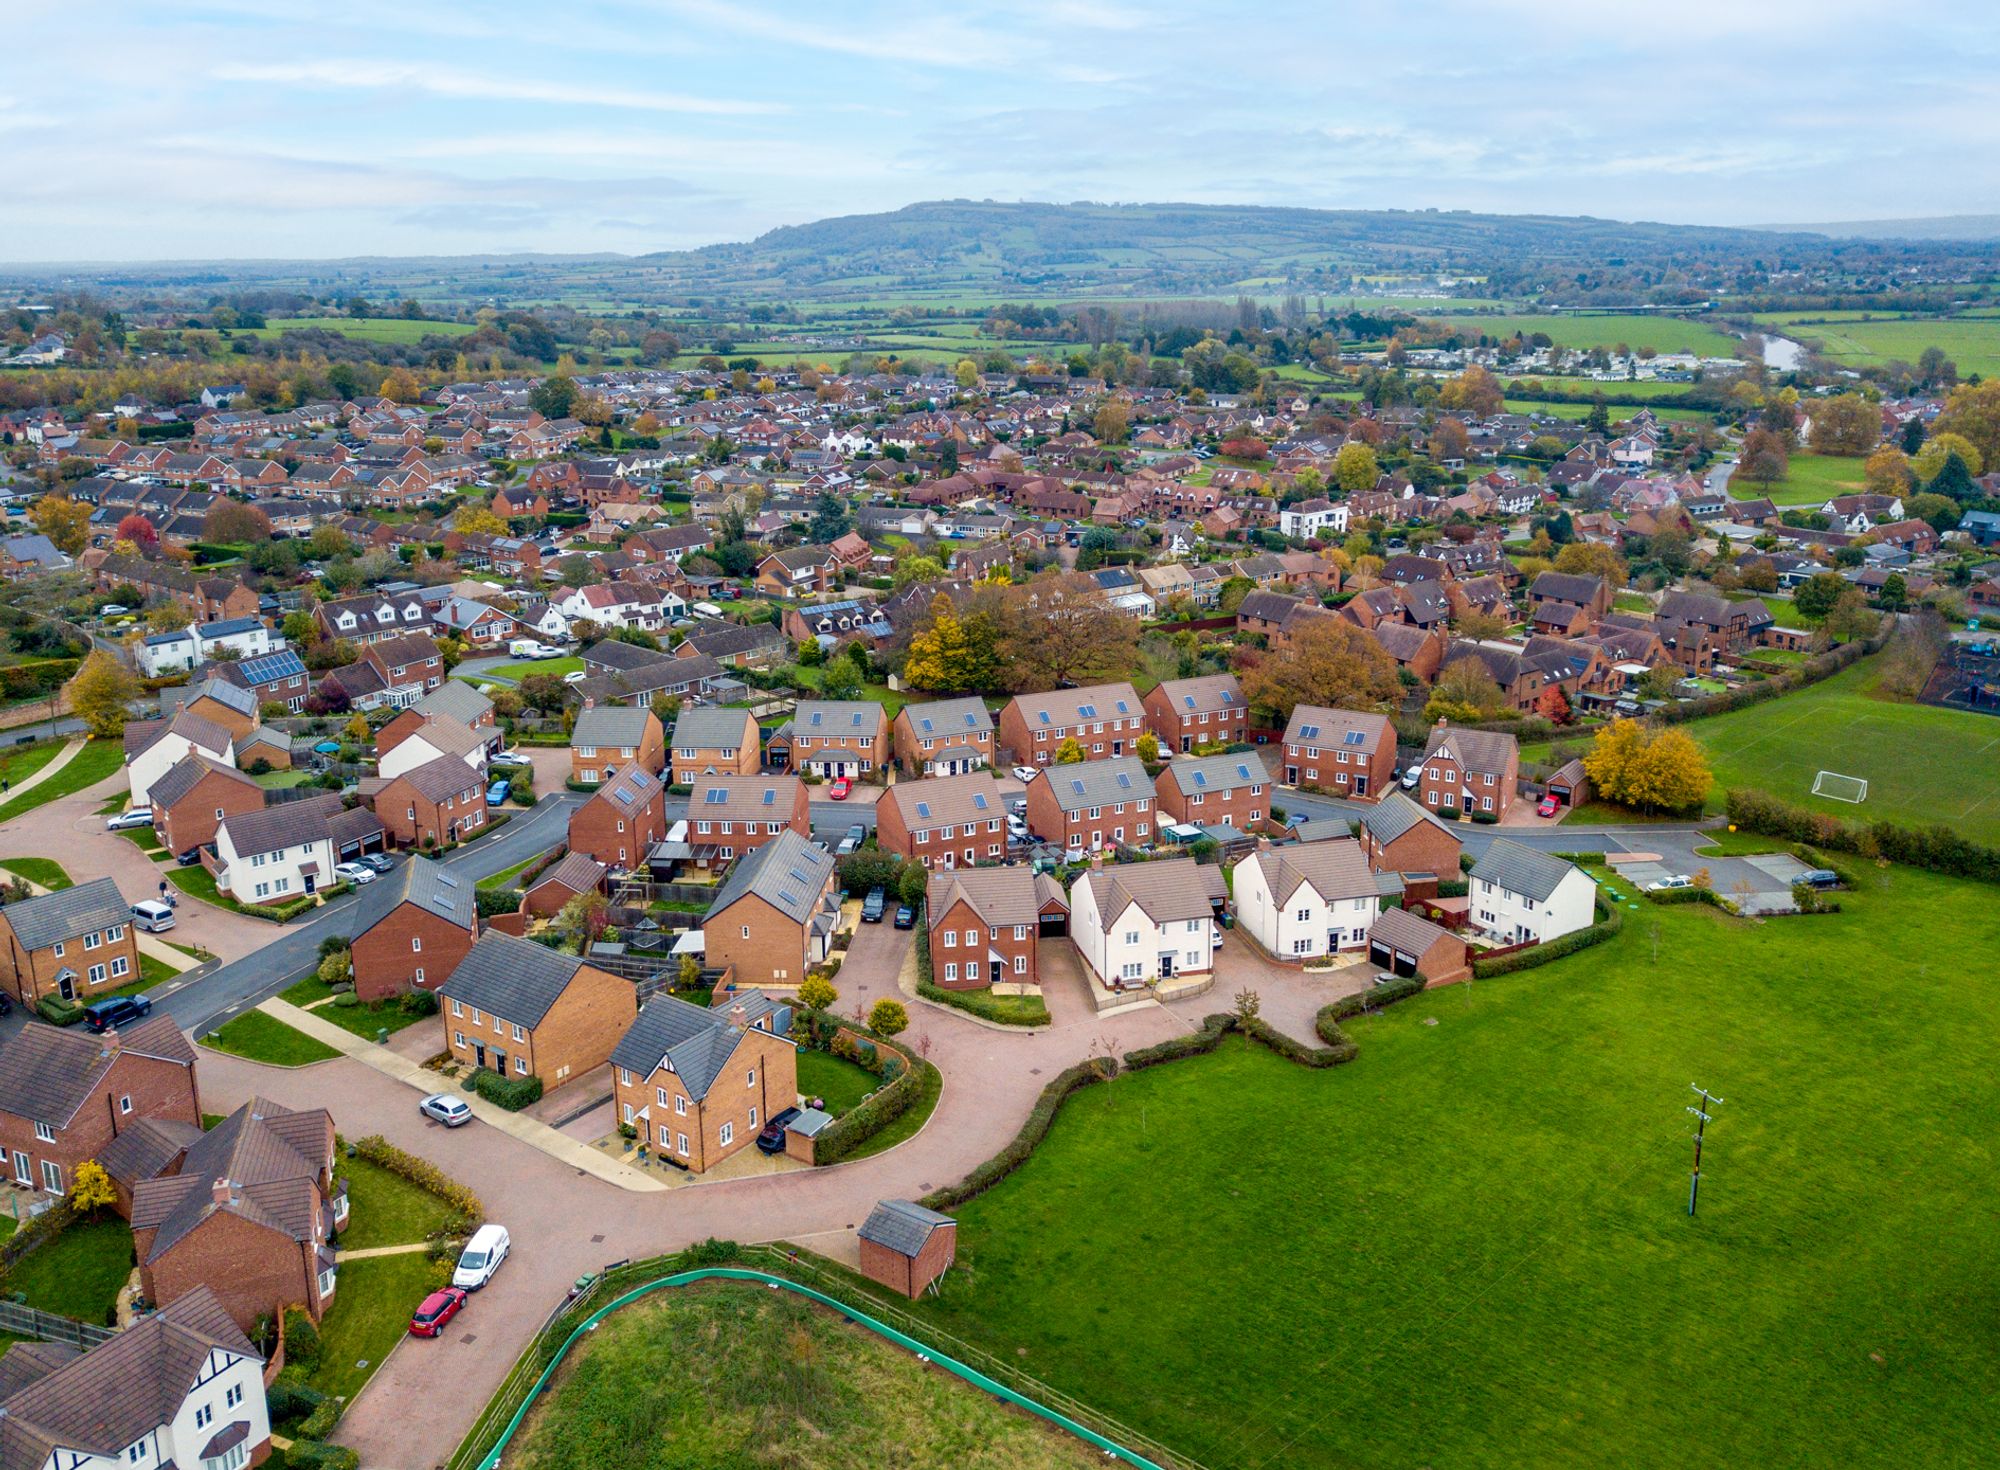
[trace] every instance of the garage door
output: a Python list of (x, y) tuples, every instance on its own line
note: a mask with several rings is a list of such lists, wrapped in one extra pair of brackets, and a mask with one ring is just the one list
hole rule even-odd
[(1039, 933), (1041, 937), (1056, 937), (1068, 935), (1068, 916), (1061, 911), (1044, 913), (1040, 916)]
[(1370, 940), (1370, 961), (1376, 966), (1399, 976), (1413, 975), (1416, 971), (1416, 958), (1397, 952), (1390, 946), (1378, 940)]

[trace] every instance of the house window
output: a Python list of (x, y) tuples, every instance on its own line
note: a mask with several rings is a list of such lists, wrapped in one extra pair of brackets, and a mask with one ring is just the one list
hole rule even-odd
[(461, 1031), (454, 1031), (453, 1036), (454, 1044), (462, 1049), (467, 1045), (464, 1033)]
[(688, 1136), (684, 1133), (679, 1133), (677, 1136), (677, 1151), (683, 1156), (687, 1156), (689, 1152)]
[(464, 1013), (462, 1005), (460, 1002), (454, 999), (452, 1002), (452, 1014), (456, 1017), (462, 1017)]
[(721, 1126), (719, 1134), (719, 1144), (724, 1147), (730, 1146), (733, 1142), (733, 1122), (724, 1122)]
[(517, 1075), (525, 1075), (528, 1070), (524, 1057), (516, 1056), (514, 1060), (514, 1064)]
[(632, 1078), (629, 1070), (622, 1067), (619, 1070), (619, 1081), (621, 1085), (630, 1086), (632, 1082)]
[[(683, 1095), (676, 1095), (674, 1102), (676, 1115), (684, 1117), (687, 1113), (687, 1098)], [(685, 1143), (681, 1151), (685, 1152)]]
[(754, 1068), (746, 1071), (746, 1086), (753, 1087), (756, 1085), (756, 1074)]
[(125, 928), (122, 924), (111, 927), (106, 933), (107, 941), (114, 943), (118, 942), (124, 938)]
[(946, 965), (945, 970), (945, 979), (948, 981), (956, 981), (958, 978), (958, 968), (956, 963), (951, 963)]
[(520, 1025), (516, 1024), (511, 1026), (511, 1033), (512, 1039), (516, 1042), (525, 1042), (525, 1034), (524, 1030)]
[(1019, 974), (1025, 974), (1027, 969), (1027, 961), (1025, 955), (1016, 955), (1013, 960), (1013, 965), (1014, 973)]
[(102, 945), (102, 935), (94, 932), (84, 935), (84, 948), (86, 952), (94, 951)]
[(35, 1128), (36, 1138), (41, 1142), (55, 1142), (55, 1133), (53, 1127), (44, 1123), (36, 1123)]
[(113, 978), (121, 978), (129, 972), (129, 961), (122, 956), (112, 959), (110, 972)]
[(752, 1129), (756, 1129), (758, 1122), (758, 1110), (754, 1105), (749, 1109), (748, 1120), (748, 1126)]
[(234, 1407), (243, 1401), (243, 1388), (239, 1385), (229, 1387), (225, 1395), (225, 1407)]
[(194, 1428), (199, 1429), (204, 1428), (213, 1421), (214, 1415), (213, 1405), (204, 1405), (197, 1408), (194, 1423)]
[(41, 1166), (43, 1184), (46, 1191), (58, 1194), (65, 1192), (60, 1167), (53, 1161), (43, 1160)]
[(62, 958), (65, 953), (65, 946), (62, 942), (58, 942), (53, 945), (53, 955), (57, 958)]
[(120, 1096), (119, 1109), (121, 1115), (129, 1115), (133, 1109), (133, 1101), (129, 1094)]

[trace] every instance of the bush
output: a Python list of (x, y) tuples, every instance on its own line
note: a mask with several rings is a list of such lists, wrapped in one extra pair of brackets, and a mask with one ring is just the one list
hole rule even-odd
[(1469, 881), (1465, 879), (1440, 879), (1436, 886), (1436, 896), (1441, 898), (1469, 896)]
[(1487, 825), (1497, 824), (1498, 818), (1496, 814), (1483, 810), (1478, 810), (1470, 813), (1470, 819), (1474, 824)]
[(1885, 822), (1853, 823), (1803, 808), (1761, 791), (1734, 788), (1725, 795), (1729, 820), (1741, 829), (1867, 858), (1879, 858), (1980, 881), (2000, 883), (2000, 849), (1975, 842), (1944, 825), (1915, 829)]
[[(983, 988), (964, 991), (943, 989), (919, 975), (918, 994), (921, 998), (955, 1008), (998, 1024), (1033, 1027), (1049, 1025), (1052, 1019), (1045, 1007), (1040, 1014), (1023, 1013), (1018, 1006), (1002, 1004), (1002, 997), (996, 997)], [(920, 963), (920, 970), (928, 967)]]
[(291, 1307), (284, 1313), (284, 1328), (287, 1367), (300, 1369), (309, 1375), (318, 1367), (323, 1352), (318, 1328), (302, 1307)]
[(1649, 901), (1662, 905), (1705, 904), (1716, 907), (1730, 914), (1736, 914), (1741, 911), (1736, 904), (1717, 895), (1712, 889), (1694, 886), (1685, 888), (1656, 891), (1649, 889), (1640, 890)]
[(368, 1135), (352, 1145), (353, 1153), (409, 1181), (440, 1199), (462, 1217), (466, 1229), (474, 1228), (485, 1219), (483, 1203), (477, 1195), (427, 1160), (410, 1154), (390, 1144), (381, 1135)]
[(346, 991), (336, 994), (333, 998), (331, 1003), (336, 1007), (343, 1008), (352, 1008), (361, 1005), (360, 997), (351, 991)]
[(515, 888), (475, 888), (475, 904), (478, 915), (483, 919), (518, 912), (522, 899), (522, 892)]
[(68, 1026), (80, 1022), (84, 1015), (84, 1008), (57, 995), (46, 995), (37, 1000), (35, 1008), (44, 1019), (58, 1026)]
[(1475, 959), (1473, 968), (1474, 978), (1487, 978), (1537, 967), (1607, 940), (1622, 928), (1623, 916), (1618, 909), (1600, 900), (1597, 908), (1598, 922), (1585, 929), (1574, 931), (1550, 942), (1496, 957)]
[(544, 1092), (540, 1077), (504, 1077), (488, 1068), (479, 1068), (473, 1073), (475, 1090), (479, 1096), (510, 1111), (519, 1111), (539, 1100)]
[(290, 1448), (284, 1452), (284, 1462), (288, 1470), (359, 1470), (359, 1454), (353, 1449), (300, 1438), (294, 1440)]
[[(926, 1074), (935, 1075), (935, 1069), (885, 1036), (860, 1028), (866, 1035), (858, 1035), (844, 1049), (868, 1059), (863, 1063), (887, 1078), (890, 1069), (876, 1062), (880, 1052), (894, 1053), (903, 1063), (902, 1071), (822, 1131), (815, 1143), (815, 1163), (830, 1164), (850, 1156), (867, 1140), (908, 1110), (926, 1089)], [(857, 1033), (856, 1025), (833, 1014), (802, 1008), (794, 1016), (795, 1031), (802, 1019), (808, 1036), (816, 1041), (823, 1036), (832, 1036), (836, 1044), (848, 1041), (845, 1033)]]
[(335, 1428), (341, 1416), (344, 1405), (338, 1397), (323, 1397), (321, 1401), (298, 1427), (298, 1438), (320, 1441)]
[(892, 1037), (907, 1029), (909, 1022), (907, 1010), (901, 1002), (885, 998), (876, 1002), (869, 1012), (868, 1023), (871, 1029), (885, 1036)]
[(432, 991), (421, 989), (413, 989), (399, 996), (397, 1003), (400, 1009), (406, 1014), (418, 1016), (429, 1016), (438, 1014), (440, 1007), (438, 996)]
[(286, 1382), (288, 1374), (281, 1374), (278, 1379), (267, 1391), (267, 1413), (273, 1426), (303, 1420), (323, 1402), (326, 1396), (317, 1390), (298, 1384)]

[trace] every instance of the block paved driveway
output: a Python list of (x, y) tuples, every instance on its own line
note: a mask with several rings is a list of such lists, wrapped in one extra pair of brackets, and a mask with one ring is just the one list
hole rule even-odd
[[(915, 1197), (961, 1176), (1010, 1140), (1042, 1087), (1060, 1070), (1112, 1044), (1121, 1052), (1191, 1030), (1246, 982), (1260, 991), (1266, 1018), (1310, 1039), (1312, 1012), (1364, 969), (1308, 978), (1264, 959), (1231, 934), (1213, 992), (1170, 1007), (1152, 1005), (1100, 1019), (1084, 993), (1081, 967), (1064, 939), (1045, 943), (1055, 1025), (1019, 1033), (983, 1027), (954, 1012), (913, 1004), (908, 1041), (926, 1051), (946, 1079), (938, 1109), (916, 1137), (874, 1158), (798, 1174), (704, 1184), (658, 1194), (627, 1193), (476, 1121), (458, 1130), (443, 1130), (417, 1113), (418, 1092), (346, 1057), (296, 1069), (270, 1067), (213, 1052), (201, 1052), (200, 1079), (206, 1111), (226, 1113), (255, 1094), (292, 1107), (329, 1106), (347, 1138), (374, 1133), (431, 1161), (481, 1194), (490, 1218), (507, 1226), (515, 1244), (508, 1264), (439, 1341), (403, 1339), (344, 1418), (335, 1438), (357, 1449), (365, 1466), (430, 1466), (446, 1457), (575, 1278), (613, 1261), (670, 1251), (711, 1236), (754, 1242), (853, 1230), (881, 1197)], [(843, 1014), (891, 994), (913, 936), (885, 924), (861, 926), (838, 980)]]

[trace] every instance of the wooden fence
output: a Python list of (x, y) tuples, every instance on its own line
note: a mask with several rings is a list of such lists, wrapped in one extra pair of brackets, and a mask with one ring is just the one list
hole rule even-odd
[(68, 1344), (86, 1351), (116, 1336), (114, 1329), (47, 1312), (8, 1300), (0, 1300), (0, 1330), (21, 1337)]

